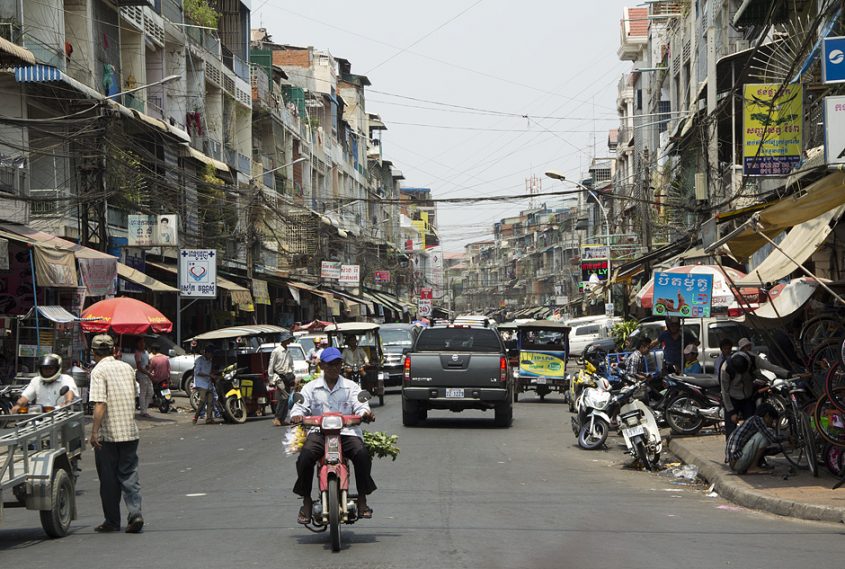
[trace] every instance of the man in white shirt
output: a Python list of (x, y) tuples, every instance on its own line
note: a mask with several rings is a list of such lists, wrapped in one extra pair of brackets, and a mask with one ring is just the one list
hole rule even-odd
[(353, 335), (346, 336), (346, 346), (343, 350), (342, 356), (344, 369), (348, 374), (351, 369), (357, 371), (363, 379), (365, 372), (365, 366), (370, 364), (365, 351), (359, 346), (357, 337)]
[(294, 373), (294, 365), (292, 357), (286, 347), (295, 339), (291, 333), (286, 331), (279, 334), (278, 345), (271, 354), (268, 367), (268, 375), (270, 382), (276, 386), (277, 394), (277, 401), (273, 426), (281, 426), (288, 412), (288, 397), (296, 385), (296, 379)]
[[(337, 412), (348, 415), (355, 414), (367, 421), (375, 420), (368, 403), (358, 402), (358, 395), (361, 391), (360, 386), (340, 375), (342, 356), (338, 348), (330, 347), (322, 351), (320, 365), (323, 372), (322, 377), (307, 383), (301, 392), (304, 401), (293, 406), (290, 419), (292, 424), (300, 423), (305, 415), (320, 415), (326, 412)], [(372, 460), (364, 444), (360, 426), (344, 428), (341, 432), (341, 442), (344, 457), (353, 463), (358, 495), (358, 517), (371, 519), (372, 511), (367, 505), (367, 496), (377, 488), (371, 477)], [(304, 498), (297, 522), (304, 524), (310, 523), (313, 501), (311, 494), (315, 466), (324, 453), (324, 437), (316, 426), (309, 434), (299, 454), (297, 462), (297, 480), (293, 491)]]
[[(56, 354), (49, 354), (42, 357), (38, 365), (38, 375), (31, 380), (11, 410), (12, 414), (18, 413), (19, 408), (33, 402), (45, 406), (59, 407), (69, 404), (78, 394), (78, 389), (72, 377), (61, 373), (62, 367), (62, 358)], [(61, 391), (64, 386), (68, 387), (67, 392), (62, 396)]]

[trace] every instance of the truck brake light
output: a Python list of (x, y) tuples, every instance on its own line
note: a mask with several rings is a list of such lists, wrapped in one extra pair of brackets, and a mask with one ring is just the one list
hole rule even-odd
[(411, 358), (407, 355), (404, 360), (403, 367), (403, 377), (405, 382), (410, 382), (411, 362)]
[(508, 363), (506, 357), (500, 357), (500, 381), (504, 383), (508, 380), (507, 373)]

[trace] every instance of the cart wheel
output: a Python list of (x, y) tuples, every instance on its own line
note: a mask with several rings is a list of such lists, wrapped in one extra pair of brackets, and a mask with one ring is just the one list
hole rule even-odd
[(64, 537), (68, 532), (72, 519), (74, 503), (74, 488), (72, 480), (66, 470), (60, 468), (55, 471), (52, 486), (52, 510), (40, 510), (40, 517), (43, 529), (49, 537), (54, 538)]

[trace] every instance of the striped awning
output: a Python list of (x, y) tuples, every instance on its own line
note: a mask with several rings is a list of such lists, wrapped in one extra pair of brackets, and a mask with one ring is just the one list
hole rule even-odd
[(17, 83), (32, 82), (42, 82), (63, 81), (63, 73), (58, 69), (49, 65), (38, 64), (34, 65), (15, 67), (15, 79)]

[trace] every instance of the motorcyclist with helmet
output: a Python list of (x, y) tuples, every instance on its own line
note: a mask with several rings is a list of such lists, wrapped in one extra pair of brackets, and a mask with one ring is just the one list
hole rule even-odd
[[(11, 410), (12, 414), (17, 413), (20, 407), (36, 402), (44, 406), (63, 406), (69, 404), (78, 394), (78, 389), (72, 377), (62, 373), (62, 357), (56, 354), (47, 354), (41, 358), (37, 366), (38, 374), (30, 382), (24, 390), (16, 403)], [(68, 386), (68, 390), (63, 396), (59, 393), (64, 386)]]
[(288, 398), (291, 392), (295, 389), (296, 381), (292, 356), (287, 350), (287, 346), (294, 340), (294, 336), (288, 331), (283, 331), (278, 338), (278, 345), (271, 354), (268, 367), (268, 373), (271, 383), (275, 385), (278, 393), (275, 415), (273, 422), (273, 426), (281, 426), (287, 415), (289, 403)]

